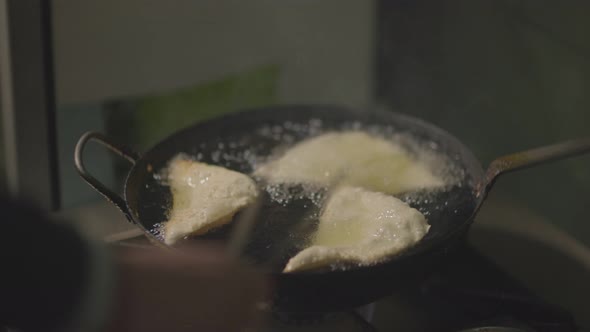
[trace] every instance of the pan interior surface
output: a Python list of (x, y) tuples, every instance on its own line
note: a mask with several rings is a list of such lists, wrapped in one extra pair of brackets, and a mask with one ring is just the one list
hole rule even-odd
[[(130, 172), (125, 189), (127, 204), (138, 222), (157, 236), (161, 225), (165, 221), (172, 202), (171, 192), (160, 177), (168, 162), (179, 153), (184, 153), (199, 161), (217, 165), (246, 174), (251, 174), (256, 166), (301, 141), (326, 132), (354, 130), (361, 130), (380, 137), (401, 143), (410, 154), (428, 150), (435, 158), (433, 171), (454, 179), (451, 184), (443, 188), (431, 191), (407, 192), (396, 196), (423, 213), (432, 227), (426, 235), (415, 247), (400, 255), (410, 255), (417, 250), (437, 244), (468, 222), (476, 207), (476, 199), (473, 193), (474, 183), (482, 177), (482, 170), (477, 161), (463, 145), (447, 133), (422, 121), (394, 113), (382, 112), (364, 113), (339, 107), (325, 106), (284, 106), (241, 112), (195, 125), (170, 136), (148, 151)], [(248, 260), (277, 272), (281, 271), (289, 259), (308, 245), (311, 236), (317, 228), (318, 218), (326, 191), (322, 189), (312, 190), (304, 185), (268, 185), (258, 179), (262, 203), (244, 253)], [(235, 225), (231, 223), (204, 235), (189, 240), (194, 241), (216, 239), (226, 241)], [(239, 213), (233, 220), (239, 220)]]

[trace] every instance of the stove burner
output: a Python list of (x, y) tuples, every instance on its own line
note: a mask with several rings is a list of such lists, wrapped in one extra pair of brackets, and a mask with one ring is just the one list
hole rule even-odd
[(313, 312), (298, 312), (294, 313), (284, 312), (272, 312), (272, 318), (277, 320), (282, 323), (293, 326), (304, 326), (315, 325), (319, 324), (324, 321), (327, 315), (331, 315), (329, 313)]
[(573, 317), (563, 309), (545, 302), (540, 299), (515, 280), (507, 275), (490, 261), (472, 249), (467, 247), (456, 255), (444, 269), (419, 284), (419, 294), (409, 295), (421, 298), (424, 303), (424, 307), (432, 311), (430, 317), (444, 316), (444, 320), (460, 328), (473, 328), (483, 326), (503, 327), (528, 331), (550, 332), (559, 331), (576, 331)]

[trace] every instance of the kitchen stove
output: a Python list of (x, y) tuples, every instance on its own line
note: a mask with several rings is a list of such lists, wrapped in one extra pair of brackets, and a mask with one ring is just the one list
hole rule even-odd
[(543, 301), (470, 245), (450, 254), (449, 264), (424, 280), (417, 280), (379, 301), (355, 310), (337, 313), (314, 313), (300, 314), (278, 313), (273, 314), (268, 325), (261, 332), (289, 331), (298, 332), (327, 331), (365, 331), (370, 332), (383, 331), (521, 331), (553, 332), (558, 331), (577, 331), (572, 315), (560, 307)]
[[(267, 324), (255, 332), (307, 332), (402, 331), (406, 332), (451, 331), (494, 331), (519, 332), (590, 331), (590, 308), (584, 299), (590, 298), (590, 288), (587, 283), (590, 273), (586, 250), (570, 237), (552, 227), (548, 223), (511, 210), (494, 208), (488, 211), (505, 211), (506, 215), (491, 217), (486, 215), (474, 224), (464, 247), (449, 254), (447, 264), (427, 277), (399, 287), (396, 291), (371, 304), (345, 312), (331, 313), (274, 313), (268, 317)], [(137, 236), (138, 232), (132, 237), (124, 236), (111, 239), (110, 243), (131, 246), (146, 243), (145, 239)], [(578, 258), (571, 248), (578, 246)], [(490, 220), (503, 220), (499, 224)]]
[(373, 332), (378, 330), (371, 324), (369, 319), (356, 310), (352, 310), (348, 312), (331, 313), (320, 315), (315, 315), (304, 317), (281, 314), (281, 315), (274, 314), (269, 321), (268, 326), (260, 331), (271, 332), (277, 331), (284, 332), (312, 332), (327, 331), (360, 332)]

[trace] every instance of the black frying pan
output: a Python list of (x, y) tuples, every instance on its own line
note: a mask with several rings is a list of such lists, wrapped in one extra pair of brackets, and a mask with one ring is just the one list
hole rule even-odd
[[(495, 159), (485, 173), (475, 157), (462, 143), (446, 132), (430, 124), (408, 116), (389, 112), (377, 112), (365, 113), (334, 106), (279, 106), (240, 112), (197, 124), (171, 135), (142, 155), (120, 145), (115, 144), (102, 134), (91, 132), (81, 136), (75, 151), (76, 167), (81, 176), (93, 187), (121, 210), (129, 221), (140, 227), (151, 240), (159, 242), (153, 232), (157, 225), (166, 220), (166, 212), (172, 198), (168, 187), (161, 185), (153, 176), (180, 152), (199, 157), (202, 161), (219, 165), (245, 173), (252, 173), (251, 155), (268, 155), (275, 149), (284, 147), (287, 140), (292, 144), (314, 134), (325, 131), (359, 128), (388, 135), (397, 134), (411, 138), (421, 146), (445, 157), (461, 180), (451, 187), (429, 194), (429, 199), (415, 200), (416, 193), (410, 193), (402, 198), (426, 214), (431, 227), (427, 235), (415, 246), (388, 261), (372, 266), (342, 270), (284, 274), (280, 272), (289, 258), (303, 248), (296, 234), (313, 232), (315, 224), (300, 225), (306, 206), (311, 205), (304, 196), (282, 205), (264, 198), (253, 230), (244, 251), (246, 259), (267, 269), (276, 282), (275, 306), (281, 311), (333, 311), (347, 309), (373, 301), (412, 279), (421, 277), (444, 260), (445, 255), (460, 243), (495, 180), (500, 174), (556, 159), (560, 159), (590, 151), (590, 138), (523, 152)], [(95, 140), (129, 161), (132, 165), (126, 180), (123, 197), (108, 189), (86, 171), (81, 156), (88, 140)], [(227, 226), (204, 237), (227, 239), (233, 226)]]

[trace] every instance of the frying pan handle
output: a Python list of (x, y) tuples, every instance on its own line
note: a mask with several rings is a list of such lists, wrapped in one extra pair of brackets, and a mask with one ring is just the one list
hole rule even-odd
[(80, 176), (92, 187), (121, 210), (130, 222), (134, 222), (130, 212), (125, 201), (122, 197), (106, 187), (93, 176), (89, 174), (84, 165), (83, 158), (83, 152), (87, 143), (92, 140), (99, 143), (118, 155), (124, 158), (134, 165), (140, 157), (140, 155), (127, 147), (113, 143), (109, 138), (102, 134), (97, 132), (88, 132), (80, 137), (75, 149), (75, 166)]
[(580, 155), (590, 152), (590, 137), (564, 142), (511, 154), (500, 157), (491, 162), (482, 181), (477, 188), (477, 196), (484, 198), (491, 189), (497, 178), (502, 174), (534, 166), (540, 164), (563, 159)]

